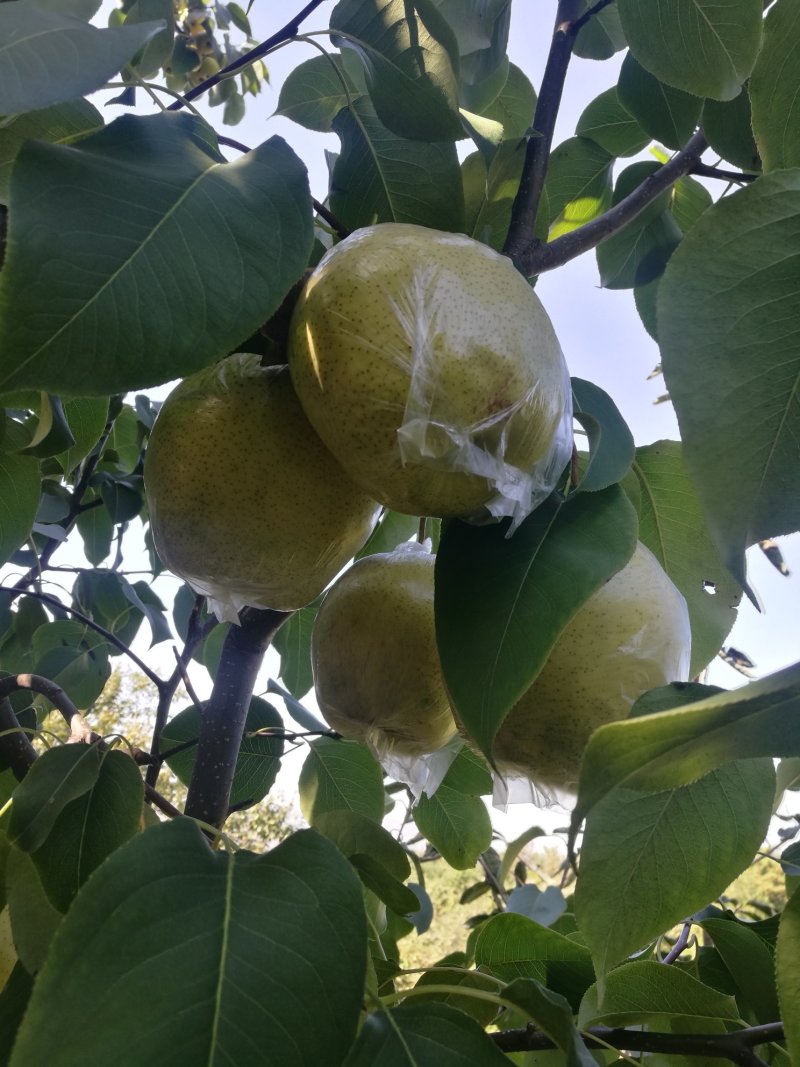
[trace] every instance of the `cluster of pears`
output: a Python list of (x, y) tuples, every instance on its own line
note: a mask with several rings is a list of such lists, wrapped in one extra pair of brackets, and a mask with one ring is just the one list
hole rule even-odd
[[(143, 471), (154, 543), (164, 564), (210, 600), (219, 616), (234, 621), (243, 605), (289, 610), (304, 606), (324, 590), (368, 538), (381, 506), (413, 515), (454, 516), (480, 521), (507, 514), (519, 521), (553, 486), (572, 450), (569, 375), (550, 320), (537, 297), (507, 259), (469, 238), (409, 225), (383, 224), (359, 231), (327, 252), (305, 286), (293, 312), (285, 366), (263, 366), (255, 354), (236, 354), (186, 379), (166, 398), (151, 434)], [(317, 615), (312, 650), (317, 698), (328, 723), (343, 734), (413, 757), (439, 748), (458, 732), (438, 663), (433, 620), (433, 556), (407, 548), (357, 561), (329, 590)], [(675, 639), (677, 604), (651, 587), (669, 580), (642, 548), (631, 563), (588, 603), (565, 631), (540, 677), (510, 713), (496, 740), (497, 763), (556, 785), (572, 780), (583, 743), (593, 728), (626, 712), (626, 698), (674, 677), (667, 649)], [(655, 628), (654, 653), (635, 657), (637, 677), (621, 678), (619, 649), (631, 644), (643, 623)], [(581, 657), (605, 664), (578, 689), (573, 682)]]

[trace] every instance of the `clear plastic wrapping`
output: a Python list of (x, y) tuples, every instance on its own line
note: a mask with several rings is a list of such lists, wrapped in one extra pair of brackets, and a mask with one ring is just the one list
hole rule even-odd
[(391, 509), (413, 514), (462, 516), (477, 521), (511, 515), (514, 527), (552, 491), (572, 452), (572, 404), (568, 370), (551, 323), (539, 299), (508, 259), (469, 237), (403, 224), (383, 224), (360, 230), (328, 252), (311, 277), (294, 313), (289, 363), (300, 400), (318, 433), (356, 481)]

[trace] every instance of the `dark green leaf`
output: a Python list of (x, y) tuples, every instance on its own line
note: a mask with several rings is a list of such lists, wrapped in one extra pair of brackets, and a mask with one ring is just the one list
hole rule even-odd
[(0, 452), (0, 562), (6, 562), (10, 557), (30, 535), (39, 505), (41, 479), (39, 462), (33, 457)]
[(519, 854), (530, 841), (545, 834), (544, 830), (537, 825), (528, 829), (507, 844), (499, 871), (498, 880), (501, 885), (505, 885), (506, 880)]
[(349, 857), (364, 885), (370, 890), (388, 907), (397, 915), (404, 916), (419, 910), (419, 900), (413, 891), (391, 875), (378, 859), (363, 853), (355, 853)]
[[(573, 51), (579, 57), (597, 60), (608, 59), (617, 52), (626, 47), (626, 43), (616, 4), (611, 4), (594, 15), (581, 27), (575, 40)], [(581, 15), (593, 5), (593, 0), (581, 0)]]
[(380, 766), (366, 747), (356, 742), (321, 737), (312, 742), (299, 777), (299, 796), (301, 808), (306, 819), (313, 827), (317, 817), (335, 811), (353, 811), (380, 824), (384, 814), (384, 799), (383, 776)]
[(8, 1063), (15, 1035), (26, 1009), (34, 981), (22, 964), (18, 962), (7, 982), (0, 992), (0, 1062), (4, 1065)]
[(349, 858), (359, 853), (371, 856), (383, 866), (398, 882), (405, 882), (411, 874), (409, 859), (403, 846), (386, 830), (367, 817), (350, 810), (339, 810), (317, 815), (314, 828), (334, 842), (343, 854)]
[(706, 514), (710, 533), (728, 567), (741, 584), (745, 584), (744, 549), (759, 540), (795, 530), (800, 526), (800, 492), (797, 441), (800, 436), (800, 300), (795, 267), (800, 215), (800, 173), (789, 171), (769, 175), (709, 208), (688, 233), (658, 288), (659, 335), (665, 378), (680, 424), (686, 466)]
[(500, 251), (504, 243), (510, 221), (513, 202), (518, 188), (524, 160), (524, 142), (505, 141), (495, 154), (487, 171), (485, 160), (477, 153), (468, 157), (465, 161), (462, 170), (464, 187), (466, 218), (466, 233)]
[(797, 86), (800, 75), (800, 54), (797, 47), (800, 30), (800, 12), (791, 0), (780, 0), (771, 7), (766, 18), (763, 44), (753, 71), (749, 86), (750, 97), (752, 102), (752, 125), (759, 151), (766, 170), (800, 166), (800, 105), (798, 101)]
[(62, 809), (49, 835), (33, 856), (44, 889), (53, 905), (61, 912), (66, 912), (78, 890), (88, 877), (110, 853), (130, 839), (140, 828), (143, 794), (142, 776), (134, 762), (124, 751), (102, 752), (98, 777), (90, 788)]
[(92, 789), (97, 780), (101, 763), (101, 755), (96, 745), (75, 744), (55, 747), (43, 753), (34, 763), (25, 778), (15, 789), (8, 833), (10, 841), (20, 849), (33, 852), (43, 844), (61, 813), (67, 805)]
[(13, 848), (9, 855), (6, 868), (6, 881), (8, 907), (14, 943), (20, 962), (31, 975), (38, 972), (46, 960), (54, 934), (61, 921), (62, 915), (47, 898), (35, 866), (29, 855)]
[(334, 118), (333, 127), (343, 145), (332, 170), (330, 202), (333, 211), (350, 230), (376, 222), (405, 222), (460, 232), (464, 225), (463, 197), (460, 172), (455, 147), (452, 143), (429, 144), (404, 140), (388, 130), (379, 120), (368, 97), (362, 95)]
[(660, 1030), (669, 1018), (692, 1017), (706, 1019), (719, 1018), (734, 1021), (738, 1020), (738, 1010), (734, 999), (704, 985), (685, 971), (653, 961), (633, 961), (605, 976), (602, 997), (598, 986), (591, 987), (581, 1005), (579, 1024), (582, 1028), (597, 1024), (616, 1026), (628, 1026), (653, 1022)]
[[(635, 512), (620, 487), (613, 486), (595, 493), (577, 494), (563, 505), (553, 496), (535, 510), (509, 539), (504, 525), (478, 527), (455, 521), (447, 524), (437, 556), (435, 607), (438, 645), (448, 692), (469, 734), (488, 756), (494, 737), (511, 708), (534, 680), (563, 629), (587, 599), (629, 560), (635, 547), (637, 526)], [(471, 618), (476, 604), (481, 604), (482, 626), (476, 629)]]
[(549, 236), (551, 240), (572, 230), (598, 216), (611, 205), (611, 173), (613, 158), (608, 152), (593, 141), (583, 137), (574, 137), (560, 144), (552, 153), (550, 158), (546, 185), (550, 226)]
[(691, 137), (699, 118), (703, 103), (698, 97), (674, 88), (660, 81), (639, 64), (632, 54), (628, 53), (621, 67), (618, 88), (619, 100), (628, 113), (635, 118), (650, 137), (673, 149), (678, 149)]
[[(284, 747), (282, 736), (257, 735), (257, 731), (267, 729), (283, 730), (282, 719), (274, 707), (256, 696), (250, 702), (244, 734), (237, 758), (229, 802), (231, 807), (248, 807), (261, 801), (270, 791), (280, 768), (280, 760)], [(162, 752), (198, 738), (200, 730), (201, 709), (191, 705), (170, 719), (161, 734), (159, 745)], [(198, 749), (194, 744), (168, 757), (167, 762), (174, 774), (187, 786), (190, 782)]]
[[(469, 996), (469, 991), (476, 989), (497, 995), (498, 990), (497, 981), (479, 972), (467, 969), (467, 961), (464, 953), (455, 952), (438, 961), (432, 968), (420, 976), (414, 988), (413, 1004), (417, 1005), (434, 1002), (450, 1005), (475, 1019), (483, 1026), (488, 1026), (498, 1014), (498, 1005), (490, 1001)], [(463, 987), (467, 995), (451, 992), (437, 991), (435, 987), (443, 985)], [(429, 987), (434, 987), (429, 994), (418, 992)]]
[(411, 539), (419, 530), (420, 520), (417, 516), (403, 514), (386, 510), (365, 544), (356, 555), (356, 560), (366, 556), (379, 553), (390, 552), (398, 545)]
[(567, 999), (575, 1011), (584, 993), (595, 979), (588, 950), (575, 941), (524, 916), (507, 912), (492, 917), (480, 927), (475, 944), (475, 963), (503, 980), (510, 982), (517, 978), (532, 978)]
[(478, 796), (491, 794), (493, 789), (491, 773), (484, 760), (471, 750), (468, 746), (464, 745), (459, 751), (449, 768), (443, 780), (443, 784), (449, 788), (462, 793), (474, 796)]
[(160, 21), (163, 28), (156, 34), (150, 38), (131, 60), (130, 66), (141, 78), (149, 78), (159, 73), (161, 67), (167, 64), (172, 53), (175, 33), (175, 18), (172, 0), (136, 0), (127, 8), (124, 26), (128, 27), (138, 24), (151, 23), (156, 20)]
[(133, 56), (144, 43), (163, 27), (157, 22), (103, 29), (97, 29), (78, 18), (24, 3), (11, 3), (0, 8), (0, 114), (9, 115), (41, 109), (82, 96), (101, 87)]
[(289, 73), (281, 89), (276, 114), (289, 118), (308, 129), (323, 132), (331, 132), (333, 120), (338, 113), (349, 101), (362, 94), (362, 90), (352, 76), (347, 54), (341, 55), (329, 54), (317, 56), (302, 63)]
[(629, 110), (621, 103), (617, 87), (611, 87), (593, 100), (583, 111), (576, 127), (576, 134), (593, 141), (614, 157), (635, 155), (646, 147), (652, 137), (645, 132)]
[(35, 672), (55, 682), (64, 689), (77, 708), (85, 709), (96, 700), (102, 691), (109, 676), (108, 648), (103, 638), (85, 624), (76, 621), (66, 620), (49, 623), (39, 628), (33, 636), (33, 645)]
[(800, 1013), (797, 1008), (800, 1003), (800, 892), (795, 890), (784, 910), (781, 920), (776, 953), (776, 969), (778, 992), (781, 1009), (781, 1018), (785, 1020), (786, 1041), (791, 1059), (795, 1061), (800, 1054)]
[(520, 1008), (537, 1027), (545, 1032), (565, 1055), (565, 1067), (594, 1067), (596, 1061), (585, 1045), (575, 1025), (572, 1009), (568, 1001), (530, 977), (513, 980), (502, 992), (504, 999), (510, 1000)]
[(460, 102), (470, 111), (485, 114), (507, 83), (509, 64), (506, 53), (509, 32), (511, 0), (491, 0), (477, 5), (470, 0), (433, 0), (455, 35), (460, 55)]
[(488, 119), (502, 124), (504, 141), (524, 137), (531, 126), (536, 105), (536, 93), (528, 78), (520, 68), (511, 63), (508, 72), (508, 76), (500, 93), (494, 101), (482, 110), (481, 114)]
[(331, 15), (330, 30), (339, 31), (345, 36), (334, 39), (340, 47), (354, 49), (362, 59), (371, 101), (382, 124), (399, 137), (435, 142), (457, 139), (461, 134), (458, 112), (458, 47), (452, 31), (430, 0), (419, 0), (413, 7), (402, 0), (340, 0)]
[(672, 187), (670, 199), (670, 212), (684, 235), (694, 224), (706, 209), (710, 207), (713, 201), (711, 195), (703, 184), (690, 177), (685, 177), (678, 180)]
[(172, 638), (172, 634), (166, 619), (164, 606), (150, 585), (143, 580), (130, 585), (127, 581), (123, 580), (122, 589), (125, 596), (135, 608), (142, 612), (150, 625), (152, 637), (151, 646)]
[(761, 160), (753, 133), (750, 96), (746, 85), (739, 95), (730, 101), (724, 102), (706, 100), (703, 108), (702, 123), (705, 135), (712, 149), (726, 160), (748, 171), (761, 171)]
[(773, 955), (763, 940), (745, 924), (730, 920), (709, 918), (700, 920), (699, 924), (711, 938), (718, 953), (736, 983), (741, 1015), (748, 1007), (752, 1010), (758, 1023), (768, 1023), (781, 1017), (775, 984), (775, 968)]
[(88, 561), (96, 567), (100, 565), (109, 555), (115, 530), (111, 517), (104, 505), (88, 509), (80, 513), (76, 521), (77, 528), (83, 540), (83, 549)]
[(280, 676), (292, 695), (300, 700), (313, 687), (313, 680), (311, 658), (311, 634), (320, 602), (318, 597), (315, 601), (295, 612), (279, 630), (273, 642), (274, 647), (281, 657)]
[(491, 844), (492, 832), (491, 823), (484, 803), (479, 797), (466, 795), (441, 784), (432, 797), (423, 794), (413, 809), (414, 820), (419, 830), (441, 854), (448, 864), (458, 870), (467, 870), (474, 866), (479, 856)]
[(736, 96), (755, 63), (761, 41), (762, 0), (623, 0), (618, 0), (619, 13), (624, 31), (632, 52), (640, 63), (660, 80), (698, 96), (726, 100)]
[(108, 402), (106, 398), (76, 398), (64, 401), (64, 410), (74, 441), (66, 451), (56, 457), (67, 475), (71, 473), (75, 468), (89, 453), (97, 443), (104, 429), (108, 413)]
[[(52, 1058), (54, 1032), (58, 1032), (58, 1054), (63, 1062), (112, 1063), (125, 1067), (151, 1062), (170, 1067), (211, 1062), (246, 1063), (255, 1067), (304, 1067), (311, 1063), (340, 1064), (353, 1040), (362, 1003), (367, 943), (360, 884), (348, 862), (321, 835), (301, 830), (264, 857), (241, 851), (233, 855), (211, 851), (199, 829), (187, 819), (153, 827), (111, 855), (81, 891), (64, 920), (39, 977), (10, 1062), (16, 1067), (45, 1063)], [(90, 1002), (103, 1025), (87, 1026), (83, 1006)]]
[(634, 287), (634, 298), (637, 310), (643, 325), (647, 332), (654, 340), (658, 341), (657, 330), (656, 305), (658, 289), (660, 278), (655, 278), (650, 282)]
[[(312, 241), (312, 216), (305, 169), (281, 138), (272, 138), (232, 164), (225, 164), (207, 141), (207, 127), (193, 115), (165, 113), (146, 117), (125, 116), (71, 148), (29, 141), (19, 153), (12, 177), (8, 251), (0, 285), (2, 387), (32, 386), (65, 393), (100, 394), (163, 382), (209, 364), (268, 319), (305, 266)], [(33, 312), (44, 303), (51, 310), (43, 317)]]
[(650, 794), (623, 788), (612, 791), (589, 814), (585, 827), (575, 901), (577, 924), (592, 953), (598, 975), (603, 973), (723, 892), (751, 861), (769, 828), (774, 790), (774, 772), (771, 759), (735, 761), (685, 786)]
[(603, 390), (589, 381), (572, 377), (573, 415), (586, 430), (590, 449), (590, 461), (579, 483), (579, 488), (584, 491), (595, 491), (604, 489), (621, 480), (629, 470), (635, 454), (634, 440), (630, 430), (611, 397)]

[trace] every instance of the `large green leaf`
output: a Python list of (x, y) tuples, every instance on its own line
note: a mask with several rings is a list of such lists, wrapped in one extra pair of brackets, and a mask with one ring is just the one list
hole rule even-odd
[(686, 784), (731, 761), (762, 756), (800, 756), (800, 663), (733, 691), (724, 691), (684, 706), (603, 726), (592, 735), (582, 763), (579, 794), (572, 816), (571, 833), (575, 832), (592, 808), (616, 786), (656, 791)]
[(781, 1017), (784, 1021), (787, 1044), (792, 1062), (796, 1062), (800, 1056), (800, 891), (795, 890), (788, 902), (781, 918), (776, 954), (776, 967), (778, 992), (781, 1009)]
[[(591, 16), (578, 32), (573, 47), (574, 54), (583, 58), (598, 60), (608, 59), (617, 52), (626, 47), (626, 42), (619, 15), (617, 5), (612, 3)], [(587, 10), (595, 6), (592, 0), (581, 0), (581, 15), (585, 14)]]
[(79, 621), (57, 620), (41, 627), (33, 634), (33, 648), (35, 664), (35, 672), (55, 682), (64, 689), (77, 708), (85, 709), (95, 701), (102, 691), (109, 676), (108, 647), (104, 639), (94, 630)]
[(635, 961), (617, 969), (605, 977), (602, 999), (597, 985), (588, 991), (580, 1009), (579, 1024), (583, 1027), (599, 1024), (614, 1026), (628, 1026), (645, 1023), (663, 1026), (669, 1019), (679, 1017), (738, 1020), (738, 1011), (734, 999), (707, 986), (680, 969), (652, 961)]
[(699, 924), (711, 938), (717, 951), (739, 990), (737, 998), (743, 1001), (741, 1008), (751, 1008), (758, 1023), (769, 1023), (780, 1017), (775, 980), (775, 971), (773, 955), (766, 943), (750, 928), (753, 924), (745, 924), (726, 918), (709, 918), (700, 920)]
[(10, 115), (40, 109), (82, 96), (101, 87), (153, 36), (163, 28), (162, 22), (142, 22), (137, 25), (98, 29), (79, 18), (43, 9), (32, 4), (11, 3), (0, 6), (0, 115)]
[(797, 280), (800, 251), (800, 170), (770, 174), (709, 208), (691, 229), (672, 258), (658, 289), (659, 340), (666, 383), (680, 423), (686, 465), (706, 514), (710, 532), (732, 574), (744, 585), (744, 549), (759, 540), (800, 528), (800, 467), (797, 462), (797, 442), (800, 436), (800, 295)]
[(467, 870), (474, 866), (480, 854), (488, 848), (492, 839), (492, 829), (486, 806), (480, 797), (468, 795), (441, 784), (432, 797), (423, 794), (413, 809), (414, 820), (419, 830), (441, 854), (449, 865), (458, 870)]
[(517, 978), (532, 978), (565, 997), (576, 1011), (586, 990), (594, 980), (594, 972), (588, 950), (577, 942), (522, 915), (506, 912), (491, 918), (480, 927), (475, 943), (475, 963), (501, 979), (510, 982)]
[(273, 642), (274, 649), (281, 655), (280, 676), (290, 693), (299, 700), (313, 687), (313, 679), (311, 659), (311, 634), (320, 602), (318, 597), (316, 600), (295, 612), (281, 627)]
[(593, 141), (614, 157), (635, 155), (648, 145), (650, 138), (628, 108), (624, 107), (617, 87), (612, 86), (593, 100), (583, 111), (576, 126), (576, 134)]
[[(622, 788), (611, 791), (589, 814), (585, 827), (574, 907), (580, 931), (592, 953), (598, 975), (603, 973), (724, 891), (749, 863), (765, 837), (771, 816), (775, 780), (771, 759), (736, 761), (684, 786), (653, 794)], [(675, 842), (692, 843), (684, 849)], [(671, 856), (665, 867), (664, 856)]]
[(87, 101), (80, 99), (15, 116), (4, 128), (0, 145), (0, 203), (8, 204), (10, 174), (13, 163), (23, 143), (30, 138), (62, 144), (68, 144), (104, 126), (102, 117), (95, 107)]
[(406, 222), (459, 232), (463, 229), (463, 197), (459, 165), (454, 144), (445, 142), (432, 144), (408, 141), (395, 134), (381, 123), (369, 98), (361, 95), (348, 107), (341, 110), (333, 121), (333, 127), (341, 141), (342, 148), (334, 164), (331, 179), (330, 207), (350, 230), (376, 222)]
[[(231, 855), (210, 850), (198, 827), (186, 819), (154, 827), (116, 851), (85, 885), (59, 927), (17, 1039), (11, 1062), (15, 1067), (33, 1067), (52, 1060), (54, 1032), (58, 1034), (58, 1056), (62, 1062), (111, 1063), (124, 1067), (150, 1062), (168, 1067), (217, 1062), (304, 1067), (310, 1063), (341, 1064), (353, 1039), (362, 1003), (367, 944), (361, 887), (349, 864), (331, 844), (312, 831), (300, 831), (264, 857), (244, 851)], [(103, 1025), (87, 1026), (83, 1007), (90, 1002)]]
[(761, 162), (752, 127), (751, 102), (747, 85), (732, 101), (721, 102), (706, 99), (703, 109), (702, 122), (705, 135), (711, 148), (724, 159), (748, 171), (761, 171)]
[(562, 143), (552, 152), (549, 162), (546, 186), (550, 224), (550, 240), (562, 235), (595, 218), (609, 207), (612, 193), (611, 180), (613, 157), (600, 145), (585, 137), (573, 137)]
[(57, 455), (57, 459), (66, 474), (70, 474), (98, 442), (106, 423), (109, 408), (107, 398), (75, 398), (64, 402), (64, 410), (74, 440), (67, 450)]
[(605, 391), (589, 381), (573, 377), (572, 382), (574, 417), (583, 427), (587, 434), (590, 451), (589, 461), (578, 484), (582, 491), (598, 491), (622, 480), (629, 470), (635, 454), (634, 440), (630, 430), (613, 400)]
[[(435, 608), (438, 646), (447, 687), (456, 709), (468, 732), (487, 756), (493, 740), (508, 712), (537, 676), (561, 632), (585, 601), (630, 559), (636, 543), (637, 524), (634, 510), (618, 485), (593, 493), (580, 493), (563, 503), (553, 496), (536, 509), (508, 539), (505, 524), (478, 527), (455, 521), (446, 526), (437, 556), (435, 578)], [(481, 604), (481, 627), (474, 626), (475, 604)]]
[(340, 110), (363, 91), (351, 74), (351, 67), (347, 53), (343, 55), (330, 54), (316, 56), (302, 63), (291, 71), (281, 87), (276, 114), (289, 118), (308, 129), (323, 132), (331, 132), (333, 120)]
[(35, 761), (25, 778), (15, 790), (8, 834), (12, 843), (22, 850), (33, 851), (40, 847), (52, 830), (58, 818), (67, 806), (93, 788), (99, 775), (102, 757), (97, 745), (74, 744), (50, 748)]
[(749, 90), (752, 107), (752, 123), (758, 148), (766, 170), (800, 166), (800, 101), (797, 90), (800, 73), (800, 10), (792, 0), (778, 0), (767, 14), (762, 48), (750, 79)]
[(458, 114), (458, 46), (452, 31), (431, 0), (420, 0), (412, 6), (403, 0), (340, 0), (331, 15), (331, 30), (341, 32), (342, 36), (333, 38), (339, 46), (354, 49), (362, 59), (371, 100), (376, 112), (384, 126), (400, 137), (433, 142), (452, 140), (461, 136), (461, 126)]
[(690, 678), (698, 675), (716, 655), (734, 624), (742, 591), (737, 582), (731, 577), (709, 535), (698, 499), (686, 472), (680, 442), (660, 441), (637, 450), (633, 470), (638, 488), (639, 538), (651, 550), (687, 601), (692, 632), (692, 651)]
[(697, 96), (725, 100), (736, 96), (755, 63), (761, 41), (762, 0), (618, 0), (620, 19), (631, 50), (640, 64), (662, 81)]
[(25, 386), (81, 395), (108, 393), (163, 382), (197, 369), (223, 355), (267, 319), (305, 267), (312, 242), (312, 214), (305, 169), (290, 148), (276, 136), (232, 164), (224, 164), (203, 121), (186, 114), (165, 113), (146, 117), (125, 116), (71, 147), (28, 142), (19, 153), (12, 176), (7, 263), (0, 280), (0, 388)]
[(299, 798), (302, 811), (309, 824), (314, 825), (318, 817), (337, 811), (351, 811), (364, 816), (379, 824), (384, 815), (384, 799), (383, 776), (380, 766), (366, 747), (356, 742), (322, 737), (312, 742), (299, 776)]
[(38, 510), (41, 486), (40, 463), (33, 457), (0, 451), (0, 562), (6, 562), (9, 558), (29, 536)]
[(621, 67), (618, 88), (620, 102), (650, 136), (670, 148), (678, 149), (691, 137), (699, 118), (703, 101), (697, 97), (666, 85), (651, 74), (629, 52)]
[(102, 752), (98, 776), (89, 789), (62, 809), (45, 841), (32, 855), (42, 883), (50, 900), (59, 911), (65, 912), (81, 886), (104, 859), (133, 836), (140, 828), (143, 797), (142, 776), (134, 761), (123, 751)]
[(368, 1015), (361, 1028), (358, 1039), (343, 1067), (414, 1067), (508, 1067), (508, 1060), (476, 1021), (454, 1007), (439, 1003), (416, 1004), (412, 1003)]
[(38, 972), (46, 960), (54, 934), (60, 923), (62, 915), (51, 903), (45, 892), (35, 865), (27, 853), (12, 848), (8, 857), (5, 874), (8, 908), (14, 943), (20, 962), (31, 975)]

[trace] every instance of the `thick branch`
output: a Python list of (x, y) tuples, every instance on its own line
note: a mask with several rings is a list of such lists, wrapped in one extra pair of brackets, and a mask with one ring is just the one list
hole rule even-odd
[(5, 700), (14, 692), (20, 690), (30, 690), (43, 696), (60, 712), (70, 728), (70, 742), (90, 742), (96, 739), (86, 721), (63, 689), (50, 679), (38, 675), (24, 673), (0, 679), (0, 701)]
[(17, 780), (21, 781), (36, 758), (36, 752), (29, 738), (20, 725), (10, 702), (6, 696), (0, 702), (0, 748), (4, 761), (9, 767)]
[(573, 27), (580, 5), (580, 0), (559, 0), (555, 28), (536, 106), (533, 122), (533, 133), (528, 140), (520, 185), (514, 201), (509, 229), (503, 250), (521, 270), (522, 257), (532, 238), (536, 218), (544, 186), (554, 130), (574, 41)]
[(702, 130), (698, 130), (681, 150), (671, 159), (648, 177), (630, 194), (603, 215), (547, 244), (532, 241), (521, 256), (518, 266), (529, 277), (560, 266), (601, 243), (621, 231), (661, 194), (665, 192), (681, 177), (691, 172), (707, 146)]
[(225, 78), (260, 59), (278, 45), (297, 35), (301, 23), (317, 8), (321, 5), (322, 0), (312, 0), (285, 25), (268, 39), (247, 52), (189, 91), (180, 99), (168, 106), (167, 110), (179, 110), (188, 102), (205, 93)]
[(697, 162), (693, 167), (690, 173), (703, 177), (707, 177), (737, 183), (749, 183), (755, 180), (759, 175), (755, 173), (728, 170)]
[(240, 626), (231, 626), (225, 640), (211, 697), (202, 712), (196, 759), (189, 787), (185, 814), (221, 829), (228, 812), (230, 791), (251, 697), (263, 658), (276, 632), (289, 615), (283, 612), (245, 608), (240, 614)]
[[(650, 1031), (646, 1032), (599, 1026), (585, 1030), (585, 1042), (588, 1048), (604, 1048), (610, 1046), (618, 1050), (655, 1052), (676, 1055), (693, 1055), (726, 1059), (743, 1067), (752, 1067), (763, 1062), (752, 1050), (756, 1045), (784, 1040), (783, 1023), (777, 1022), (721, 1034), (678, 1034)], [(500, 1049), (507, 1052), (539, 1051), (557, 1047), (547, 1034), (530, 1026), (526, 1028), (502, 1031), (491, 1035)]]

